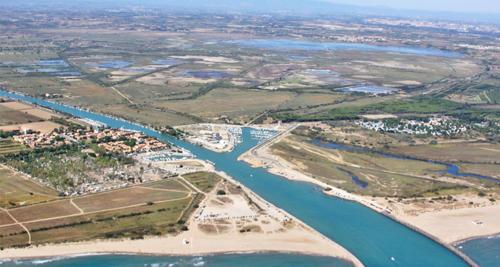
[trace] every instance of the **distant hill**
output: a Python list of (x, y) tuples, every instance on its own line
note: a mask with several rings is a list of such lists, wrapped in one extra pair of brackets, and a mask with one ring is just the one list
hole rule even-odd
[(327, 2), (323, 0), (74, 0), (70, 1), (66, 0), (23, 0), (21, 1), (1, 1), (0, 8), (3, 6), (28, 8), (72, 8), (84, 6), (91, 9), (130, 7), (160, 8), (196, 12), (216, 12), (239, 13), (254, 13), (308, 15), (355, 15), (378, 16), (405, 17), (477, 22), (500, 24), (500, 15), (496, 14), (478, 14), (403, 10), (372, 6), (368, 7), (351, 5), (344, 5)]

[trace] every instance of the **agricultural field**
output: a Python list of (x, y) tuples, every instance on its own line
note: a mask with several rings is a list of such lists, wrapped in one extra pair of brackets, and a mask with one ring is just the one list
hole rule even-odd
[[(31, 244), (39, 244), (88, 240), (100, 238), (143, 238), (144, 236), (174, 234), (187, 229), (184, 224), (197, 205), (204, 198), (194, 190), (196, 189), (185, 183), (183, 179), (177, 178), (171, 178), (155, 182), (89, 195), (56, 199), (43, 203), (14, 208), (10, 207), (5, 210), (0, 211), (0, 247), (21, 246), (27, 244), (29, 240), (25, 231), (20, 225), (24, 226), (29, 230), (31, 238)], [(186, 176), (186, 179), (196, 186), (201, 186), (195, 190), (202, 190), (206, 192), (213, 190), (221, 178), (215, 174), (209, 173), (195, 173)], [(7, 216), (7, 212), (19, 222), (15, 223)], [(20, 191), (26, 189), (21, 187)], [(25, 190), (34, 190), (29, 188)]]
[(10, 102), (0, 102), (0, 138), (7, 137), (7, 132), (31, 130), (32, 131), (45, 133), (49, 132), (62, 126), (49, 120), (53, 118), (57, 118), (61, 116), (51, 111), (38, 107), (18, 102), (12, 101)]
[(33, 182), (26, 177), (9, 169), (0, 166), (0, 208), (10, 208), (18, 206), (29, 205), (56, 199), (58, 197), (58, 193), (51, 189)]
[(207, 119), (225, 116), (232, 118), (237, 122), (242, 122), (247, 121), (256, 115), (264, 111), (275, 108), (294, 97), (294, 93), (284, 92), (271, 92), (254, 90), (232, 89), (215, 89), (204, 95), (192, 100), (177, 100), (157, 103), (158, 107), (184, 112)]
[(42, 121), (43, 119), (40, 118), (22, 111), (9, 108), (4, 105), (0, 105), (0, 126), (6, 126), (16, 124), (22, 124)]
[[(487, 69), (484, 62), (468, 56), (458, 57), (423, 56), (419, 54), (361, 50), (317, 48), (322, 45), (329, 46), (328, 40), (318, 40), (316, 35), (309, 32), (301, 38), (284, 35), (278, 42), (273, 34), (250, 30), (236, 33), (225, 25), (207, 18), (190, 19), (177, 17), (170, 21), (173, 28), (195, 24), (208, 30), (192, 32), (188, 35), (181, 32), (165, 30), (157, 31), (147, 27), (139, 31), (118, 27), (124, 21), (113, 21), (112, 17), (97, 19), (101, 24), (84, 32), (71, 24), (33, 30), (2, 41), (2, 46), (12, 48), (0, 53), (0, 72), (4, 88), (42, 97), (47, 93), (61, 96), (56, 100), (64, 103), (88, 108), (150, 125), (173, 126), (202, 122), (219, 122), (221, 116), (231, 122), (244, 124), (263, 112), (271, 111), (269, 116), (277, 120), (323, 120), (348, 119), (367, 112), (425, 113), (442, 112), (459, 109), (462, 103), (452, 96), (453, 92), (446, 91), (449, 87), (462, 84), (464, 79), (480, 75)], [(496, 90), (476, 85), (472, 94), (483, 100), (477, 104), (495, 104)], [(418, 93), (427, 92), (444, 93), (433, 101), (414, 98)], [(448, 42), (439, 35), (433, 35), (441, 46)], [(141, 25), (154, 25), (156, 20), (137, 22)], [(449, 104), (445, 99), (454, 101)]]
[(0, 155), (14, 154), (24, 150), (25, 149), (23, 145), (17, 142), (16, 142), (9, 138), (4, 138), (0, 139)]

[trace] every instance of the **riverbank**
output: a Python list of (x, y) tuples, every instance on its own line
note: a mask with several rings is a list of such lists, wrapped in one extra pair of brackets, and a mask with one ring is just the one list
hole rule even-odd
[(241, 134), (241, 126), (235, 125), (216, 124), (208, 123), (204, 123), (200, 124), (195, 124), (179, 126), (175, 127), (176, 130), (179, 130), (187, 134), (182, 138), (191, 143), (202, 146), (203, 148), (220, 153), (231, 152), (239, 141), (239, 137)]
[[(221, 170), (225, 172), (270, 202), (300, 219), (327, 237), (353, 252), (360, 259), (369, 266), (388, 266), (395, 261), (404, 266), (428, 266), (432, 265), (449, 266), (467, 266), (464, 261), (442, 246), (396, 222), (353, 201), (344, 201), (339, 198), (327, 197), (314, 186), (308, 183), (297, 183), (269, 173), (265, 170), (252, 168), (247, 164), (236, 160), (240, 155), (253, 147), (258, 146), (258, 142), (247, 128), (243, 128), (243, 142), (231, 153), (215, 153), (159, 133), (143, 126), (62, 105), (0, 91), (0, 95), (46, 106), (78, 117), (82, 117), (103, 123), (116, 128), (125, 128), (143, 132), (149, 135), (188, 149), (199, 158), (212, 162)], [(422, 255), (433, 255), (433, 257), (422, 257)], [(382, 232), (392, 232), (388, 236)], [(417, 256), (413, 251), (420, 251)]]
[(328, 184), (313, 178), (299, 171), (295, 170), (294, 166), (289, 162), (277, 156), (272, 154), (269, 148), (273, 144), (278, 142), (289, 135), (289, 133), (300, 125), (291, 125), (288, 130), (284, 131), (273, 139), (254, 148), (246, 152), (239, 157), (238, 160), (243, 161), (255, 168), (263, 167), (270, 173), (292, 180), (306, 182), (314, 184), (322, 188), (325, 194), (360, 203), (378, 212), (384, 212), (391, 213), (391, 210), (374, 201), (372, 201), (367, 198), (353, 194), (339, 188), (333, 187)]
[(482, 207), (465, 208), (444, 210), (428, 212), (412, 216), (407, 214), (392, 214), (397, 218), (402, 221), (416, 226), (437, 237), (445, 243), (452, 244), (465, 240), (500, 234), (500, 204)]
[(475, 201), (476, 207), (470, 207), (451, 209), (434, 210), (420, 213), (406, 214), (403, 208), (383, 198), (375, 198), (353, 194), (320, 181), (298, 170), (294, 164), (285, 160), (278, 156), (272, 154), (270, 147), (275, 143), (288, 136), (290, 132), (286, 132), (267, 143), (255, 148), (240, 156), (238, 159), (244, 161), (254, 167), (261, 167), (266, 168), (269, 172), (286, 178), (291, 180), (307, 182), (320, 186), (325, 194), (357, 202), (385, 215), (398, 222), (405, 225), (410, 228), (421, 233), (443, 245), (464, 259), (472, 266), (476, 266), (470, 258), (452, 246), (461, 240), (497, 234), (500, 233), (500, 217), (496, 216), (500, 213), (500, 205), (496, 204), (477, 206), (478, 198), (464, 198), (465, 202)]
[[(266, 201), (247, 188), (224, 173), (218, 172), (224, 179), (209, 193), (197, 190), (205, 196), (199, 207), (190, 217), (187, 223), (189, 229), (175, 236), (150, 237), (140, 240), (121, 239), (117, 240), (96, 240), (81, 242), (73, 242), (35, 246), (24, 248), (11, 248), (0, 251), (0, 259), (50, 258), (89, 254), (131, 254), (177, 256), (190, 256), (241, 253), (287, 253), (334, 257), (353, 264), (353, 266), (364, 266), (361, 262), (348, 251), (289, 214)], [(192, 187), (197, 188), (181, 176), (179, 177)], [(224, 189), (225, 193), (222, 197), (216, 193)]]

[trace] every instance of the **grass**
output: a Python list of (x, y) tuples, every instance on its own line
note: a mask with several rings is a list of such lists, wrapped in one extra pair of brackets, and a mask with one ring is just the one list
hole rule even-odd
[(195, 99), (189, 100), (181, 100), (163, 101), (154, 104), (156, 106), (194, 115), (206, 119), (211, 119), (215, 117), (224, 116), (239, 120), (244, 120), (264, 111), (271, 109), (276, 108), (281, 104), (293, 98), (295, 94), (288, 92), (273, 92), (253, 90), (217, 88), (212, 90), (206, 94)]
[(4, 211), (0, 211), (0, 225), (4, 225), (14, 223), (14, 222), (10, 216), (5, 212)]
[(196, 172), (198, 173), (193, 173), (185, 175), (183, 175), (184, 178), (199, 189), (204, 192), (210, 192), (215, 186), (222, 178), (218, 174), (205, 172)]
[[(144, 206), (137, 208), (124, 210), (119, 212), (106, 213), (90, 216), (79, 216), (67, 221), (28, 224), (27, 226), (32, 231), (32, 237), (34, 244), (39, 244), (59, 242), (89, 240), (99, 238), (141, 238), (145, 235), (161, 235), (179, 232), (181, 225), (177, 223), (178, 219), (189, 205), (191, 199), (185, 199), (149, 206)], [(53, 229), (43, 230), (45, 228), (51, 228)]]
[[(333, 186), (341, 188), (350, 192), (365, 195), (400, 197), (405, 198), (409, 197), (420, 196), (428, 192), (438, 192), (441, 190), (451, 188), (457, 188), (455, 184), (433, 181), (412, 176), (406, 173), (410, 171), (419, 173), (429, 171), (421, 169), (431, 167), (431, 166), (409, 163), (404, 163), (408, 165), (399, 166), (397, 170), (390, 167), (395, 164), (376, 157), (372, 159), (370, 155), (362, 155), (343, 154), (348, 156), (345, 160), (350, 160), (356, 163), (361, 164), (361, 168), (354, 167), (349, 164), (342, 163), (332, 160), (331, 155), (337, 156), (334, 150), (323, 149), (317, 148), (321, 153), (314, 153), (310, 151), (285, 142), (281, 142), (272, 146), (273, 153), (298, 166), (302, 166), (299, 168), (313, 177)], [(364, 188), (357, 185), (352, 179), (351, 174), (356, 176), (361, 180), (368, 183), (368, 187)], [(391, 171), (401, 171), (401, 173), (395, 173), (383, 172), (384, 168)], [(382, 164), (386, 166), (380, 168)]]
[(500, 159), (497, 157), (500, 150), (500, 144), (484, 143), (471, 143), (463, 142), (461, 143), (455, 143), (432, 145), (402, 146), (393, 147), (389, 150), (393, 152), (416, 157), (426, 159), (431, 159), (440, 161), (451, 162), (478, 163), (500, 163)]
[(493, 89), (492, 89), (485, 93), (489, 96), (487, 98), (491, 104), (499, 104), (500, 102), (500, 90), (497, 88)]
[(3, 106), (0, 106), (0, 126), (3, 126), (17, 124), (22, 124), (41, 121), (43, 120), (37, 117), (18, 110), (14, 110)]
[(56, 217), (72, 215), (73, 214), (78, 214), (79, 210), (74, 207), (70, 202), (70, 200), (67, 199), (45, 203), (12, 209), (9, 210), (10, 214), (15, 217), (18, 221), (22, 222), (38, 220)]
[(133, 106), (126, 104), (119, 104), (115, 105), (108, 105), (97, 108), (101, 112), (124, 118), (131, 121), (137, 121), (147, 125), (151, 125), (159, 127), (165, 126), (191, 124), (196, 123), (201, 121), (201, 119), (191, 115), (166, 109), (157, 109), (150, 106), (141, 105), (137, 106)]
[(479, 174), (482, 175), (500, 178), (500, 164), (459, 164), (459, 166), (462, 172), (473, 173)]
[(274, 114), (275, 119), (286, 121), (309, 121), (332, 120), (344, 120), (357, 119), (362, 114), (381, 112), (384, 113), (411, 113), (424, 114), (441, 113), (456, 110), (463, 107), (463, 105), (447, 100), (426, 96), (421, 96), (404, 100), (390, 100), (385, 102), (365, 105), (347, 106), (335, 108), (315, 114), (306, 114), (282, 113)]
[[(21, 222), (32, 221), (24, 224), (30, 231), (33, 245), (40, 244), (98, 239), (121, 238), (142, 238), (146, 236), (175, 234), (186, 229), (184, 224), (203, 198), (202, 194), (189, 195), (193, 191), (177, 179), (168, 179), (133, 187), (75, 198), (73, 200), (76, 205), (83, 210), (83, 214), (72, 205), (69, 199), (64, 199), (8, 210), (12, 215)], [(24, 245), (27, 241), (26, 234), (18, 227), (1, 227), (12, 222), (5, 213), (0, 213), (0, 248)], [(186, 175), (187, 179), (202, 190), (207, 192), (215, 187), (215, 185), (221, 178), (217, 174), (200, 172)]]
[(431, 163), (413, 160), (403, 160), (385, 157), (373, 154), (363, 153), (358, 153), (342, 151), (337, 151), (343, 158), (347, 162), (369, 168), (377, 169), (382, 170), (409, 174), (416, 175), (428, 175), (442, 171), (446, 170), (445, 166), (440, 165)]
[(0, 227), (0, 249), (14, 246), (18, 246), (27, 245), (28, 241), (28, 236), (24, 229), (21, 226), (17, 225), (12, 225), (14, 226)]
[(15, 142), (11, 139), (0, 139), (0, 155), (14, 154), (24, 150), (24, 146), (22, 144)]
[(37, 184), (8, 169), (0, 168), (0, 207), (6, 208), (10, 208), (22, 205), (29, 205), (56, 199), (57, 197), (57, 192), (49, 188)]
[(158, 190), (157, 192), (154, 188), (147, 189), (139, 187), (131, 187), (131, 188), (103, 193), (76, 198), (72, 201), (86, 212), (92, 212), (101, 210), (110, 209), (143, 204), (150, 202), (165, 201), (175, 199), (183, 198), (188, 196), (188, 192), (179, 192)]
[(143, 186), (145, 187), (161, 189), (168, 189), (173, 190), (186, 191), (190, 190), (188, 187), (178, 180), (176, 179), (165, 179), (163, 180), (158, 182), (154, 182)]

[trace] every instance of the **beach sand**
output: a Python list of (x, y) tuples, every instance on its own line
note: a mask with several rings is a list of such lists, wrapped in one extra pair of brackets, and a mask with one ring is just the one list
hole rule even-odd
[(212, 235), (203, 233), (198, 230), (186, 232), (174, 237), (167, 237), (149, 238), (142, 240), (97, 241), (48, 245), (19, 249), (6, 249), (0, 252), (0, 258), (6, 259), (21, 258), (35, 258), (64, 256), (93, 253), (119, 253), (142, 254), (175, 255), (197, 255), (234, 252), (280, 252), (301, 253), (337, 257), (356, 262), (356, 266), (362, 266), (349, 252), (332, 242), (313, 233), (301, 230), (293, 230), (282, 233), (264, 234), (239, 234), (233, 233)]
[[(175, 236), (149, 237), (142, 240), (98, 240), (83, 242), (44, 245), (18, 249), (6, 249), (0, 252), (0, 259), (29, 258), (39, 258), (99, 253), (110, 254), (116, 253), (129, 254), (181, 255), (186, 256), (238, 252), (274, 252), (295, 253), (337, 257), (352, 263), (356, 266), (363, 266), (361, 262), (345, 249), (319, 233), (284, 211), (269, 203), (244, 186), (223, 173), (218, 173), (229, 182), (222, 182), (210, 193), (206, 194), (199, 208), (192, 215), (188, 222), (189, 230)], [(217, 189), (225, 189), (228, 194), (221, 196), (216, 195)], [(240, 229), (250, 227), (257, 230), (242, 233)], [(235, 188), (241, 188), (241, 193), (230, 193)]]
[(422, 213), (416, 216), (406, 215), (395, 215), (399, 220), (415, 226), (438, 238), (444, 242), (450, 244), (466, 239), (478, 237), (495, 235), (500, 233), (500, 204), (483, 207), (479, 207), (452, 209)]
[[(288, 179), (309, 182), (330, 190), (323, 193), (360, 203), (378, 212), (389, 214), (394, 218), (399, 221), (415, 228), (433, 237), (444, 244), (452, 244), (462, 240), (477, 237), (495, 235), (500, 233), (500, 204), (484, 204), (479, 207), (469, 207), (423, 211), (408, 213), (404, 211), (407, 207), (402, 204), (398, 206), (390, 205), (384, 198), (375, 198), (353, 194), (317, 180), (297, 170), (297, 166), (271, 153), (269, 147), (273, 144), (286, 137), (289, 134), (285, 134), (272, 141), (255, 149), (249, 151), (238, 158), (255, 167), (266, 167), (270, 173), (282, 176)], [(478, 199), (475, 197), (464, 196), (469, 200), (464, 200), (467, 204), (470, 200), (478, 204)]]

